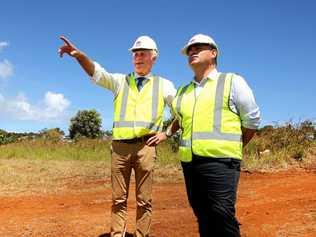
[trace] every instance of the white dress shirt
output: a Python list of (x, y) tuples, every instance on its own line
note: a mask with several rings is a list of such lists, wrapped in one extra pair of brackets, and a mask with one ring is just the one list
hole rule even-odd
[[(91, 78), (93, 82), (112, 91), (114, 95), (115, 96), (116, 96), (121, 88), (126, 77), (126, 75), (125, 74), (115, 73), (110, 73), (108, 72), (96, 62), (94, 62), (95, 68), (94, 74)], [(170, 81), (164, 78), (160, 77), (163, 81), (163, 95), (165, 103), (169, 106), (171, 106), (173, 100), (176, 94), (176, 90), (173, 83)], [(142, 83), (143, 85), (149, 80), (152, 78), (152, 74), (149, 74), (143, 77), (147, 77), (146, 78)], [(135, 78), (139, 77), (140, 76), (135, 73)]]
[[(260, 112), (259, 108), (256, 103), (252, 91), (244, 79), (244, 78), (238, 75), (234, 74), (234, 76), (232, 79), (232, 83), (229, 101), (229, 105), (231, 110), (236, 113), (240, 115), (242, 127), (253, 129), (257, 129), (260, 123)], [(197, 96), (199, 95), (207, 80), (213, 80), (218, 78), (220, 74), (216, 68), (209, 73), (210, 74), (199, 82), (192, 80), (195, 85), (195, 95)]]

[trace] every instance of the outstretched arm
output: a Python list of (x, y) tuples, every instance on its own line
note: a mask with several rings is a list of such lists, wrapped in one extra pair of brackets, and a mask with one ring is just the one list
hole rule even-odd
[(77, 48), (76, 49), (75, 45), (70, 42), (66, 37), (62, 36), (60, 36), (60, 39), (64, 41), (64, 45), (60, 47), (58, 52), (59, 52), (60, 57), (63, 57), (64, 52), (65, 53), (72, 57), (76, 58), (79, 63), (81, 66), (89, 76), (93, 76), (95, 70), (94, 65), (94, 64), (90, 58)]

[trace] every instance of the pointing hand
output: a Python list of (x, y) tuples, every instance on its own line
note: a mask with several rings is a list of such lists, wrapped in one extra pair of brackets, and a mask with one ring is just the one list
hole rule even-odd
[(64, 36), (60, 36), (60, 39), (64, 41), (64, 45), (60, 47), (58, 51), (60, 56), (61, 58), (65, 52), (66, 53), (70, 56), (76, 58), (79, 54), (80, 56), (80, 51), (65, 37)]

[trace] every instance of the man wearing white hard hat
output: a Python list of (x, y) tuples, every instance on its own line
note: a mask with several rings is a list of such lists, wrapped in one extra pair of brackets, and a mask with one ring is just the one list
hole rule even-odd
[(65, 53), (77, 59), (82, 67), (96, 84), (112, 91), (114, 96), (114, 113), (111, 169), (112, 196), (111, 223), (111, 237), (125, 236), (126, 230), (126, 225), (127, 203), (131, 173), (133, 168), (135, 173), (137, 210), (134, 236), (140, 237), (149, 236), (152, 213), (152, 191), (154, 162), (156, 157), (156, 145), (161, 141), (166, 139), (166, 134), (162, 132), (163, 118), (163, 113), (165, 104), (171, 106), (172, 101), (176, 93), (173, 83), (168, 80), (151, 73), (151, 70), (158, 56), (158, 50), (155, 41), (147, 36), (142, 36), (138, 37), (130, 50), (132, 54), (132, 59), (134, 67), (134, 71), (127, 75), (115, 73), (109, 73), (97, 63), (92, 61), (81, 51), (74, 46), (69, 40), (62, 36), (61, 38), (65, 43), (59, 50), (61, 56)]
[(188, 63), (194, 73), (194, 78), (186, 85), (179, 88), (172, 105), (177, 121), (173, 126), (182, 128), (179, 150), (189, 202), (198, 221), (200, 237), (213, 236), (219, 237), (234, 236), (240, 236), (239, 224), (235, 216), (236, 195), (240, 171), (240, 162), (242, 158), (242, 150), (253, 136), (260, 123), (260, 112), (253, 95), (252, 91), (242, 77), (233, 73), (221, 73), (217, 71), (218, 46), (210, 36), (198, 34), (191, 38), (181, 51), (188, 57)]

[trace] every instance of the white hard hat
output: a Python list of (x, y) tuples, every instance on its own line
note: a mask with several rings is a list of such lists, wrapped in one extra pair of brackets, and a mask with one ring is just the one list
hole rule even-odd
[(206, 35), (202, 34), (196, 34), (191, 38), (182, 50), (181, 49), (182, 54), (187, 55), (187, 51), (190, 46), (196, 44), (208, 44), (215, 47), (217, 50), (218, 52), (218, 48), (217, 45), (214, 40), (210, 37)]
[(157, 46), (154, 40), (148, 36), (141, 36), (137, 38), (132, 47), (132, 48), (129, 49), (129, 51), (133, 51), (139, 49), (149, 49), (154, 50), (158, 52)]

